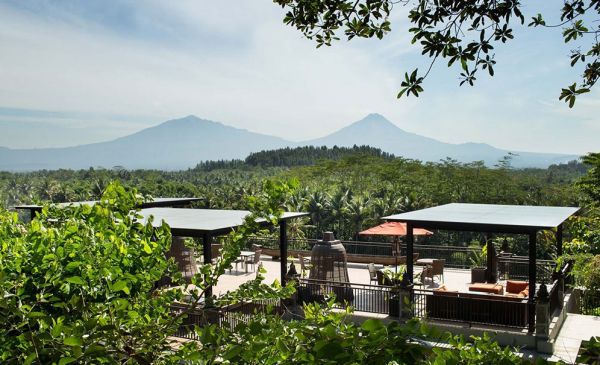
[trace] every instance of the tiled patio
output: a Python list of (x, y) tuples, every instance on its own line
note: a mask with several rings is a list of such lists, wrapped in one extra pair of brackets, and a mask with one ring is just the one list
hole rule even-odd
[[(252, 271), (252, 267), (250, 267), (247, 273), (242, 265), (238, 265), (238, 270), (234, 269), (221, 277), (218, 285), (213, 288), (214, 295), (220, 295), (228, 291), (234, 290), (240, 285), (245, 282), (252, 279), (256, 276), (256, 272)], [(446, 268), (444, 270), (444, 283), (448, 290), (467, 291), (470, 280), (470, 270)], [(369, 275), (366, 264), (348, 263), (348, 271), (350, 282), (360, 284), (370, 284)], [(280, 262), (272, 260), (271, 256), (262, 256), (261, 260), (263, 267), (267, 270), (265, 282), (269, 284), (276, 280), (280, 280)], [(441, 283), (437, 277), (433, 284), (428, 279), (422, 288), (431, 289), (438, 287)], [(415, 265), (415, 275), (421, 272), (422, 267)], [(300, 272), (300, 265), (296, 260), (295, 263), (297, 272)], [(384, 268), (380, 265), (375, 265), (379, 268)], [(308, 277), (308, 271), (305, 276)]]

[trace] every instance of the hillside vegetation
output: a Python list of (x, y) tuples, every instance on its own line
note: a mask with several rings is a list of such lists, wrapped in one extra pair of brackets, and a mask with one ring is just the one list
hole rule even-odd
[(193, 196), (205, 199), (197, 205), (202, 208), (247, 209), (245, 197), (260, 193), (262, 179), (290, 179), (299, 181), (299, 186), (286, 203), (286, 209), (311, 212), (312, 226), (305, 230), (309, 236), (316, 236), (322, 229), (334, 229), (339, 237), (349, 239), (355, 237), (358, 231), (379, 221), (381, 216), (452, 202), (575, 206), (580, 204), (581, 197), (572, 185), (587, 169), (586, 165), (575, 161), (542, 169), (512, 169), (510, 155), (498, 162), (496, 168), (488, 168), (482, 162), (462, 163), (449, 159), (434, 163), (427, 163), (395, 157), (372, 147), (356, 146), (352, 148), (321, 148), (309, 147), (287, 148), (251, 154), (246, 160), (217, 161), (199, 164), (196, 168), (183, 171), (127, 170), (117, 167), (109, 170), (101, 169), (41, 171), (26, 173), (0, 173), (0, 201), (3, 206), (9, 207), (17, 204), (48, 201), (59, 202), (97, 199), (110, 181), (118, 180), (126, 186), (137, 188), (141, 193), (158, 197), (172, 197)]

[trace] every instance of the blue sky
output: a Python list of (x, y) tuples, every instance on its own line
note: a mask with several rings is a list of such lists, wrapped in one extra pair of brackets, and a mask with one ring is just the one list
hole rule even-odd
[(131, 133), (167, 120), (192, 114), (234, 126), (298, 141), (322, 136), (374, 112), (382, 114), (403, 129), (451, 143), (483, 142), (514, 151), (581, 153), (600, 150), (600, 92), (596, 90), (580, 99), (573, 110), (558, 100), (560, 89), (578, 79), (578, 74), (569, 67), (569, 48), (560, 39), (560, 29), (541, 30), (516, 27), (516, 41), (496, 49), (496, 77), (490, 78), (481, 73), (475, 87), (459, 87), (458, 72), (439, 63), (426, 82), (426, 91), (420, 98), (396, 99), (403, 72), (427, 64), (417, 47), (410, 45), (404, 8), (396, 7), (392, 17), (393, 31), (382, 41), (372, 40), (340, 41), (332, 47), (318, 49), (295, 30), (282, 24), (283, 11), (268, 0), (206, 1), (123, 1), (51, 1), (4, 0), (0, 4), (0, 146), (19, 148), (66, 146), (107, 140)]

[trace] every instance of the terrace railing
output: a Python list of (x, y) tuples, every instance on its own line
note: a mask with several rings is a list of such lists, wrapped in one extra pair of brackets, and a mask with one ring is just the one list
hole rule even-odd
[(414, 288), (411, 293), (412, 303), (408, 309), (401, 299), (402, 295), (398, 288), (386, 286), (358, 284), (352, 283), (339, 283), (307, 279), (300, 279), (298, 285), (298, 300), (300, 304), (316, 302), (324, 303), (334, 293), (336, 297), (335, 308), (345, 309), (350, 306), (356, 311), (384, 314), (392, 316), (398, 316), (402, 306), (405, 313), (411, 313), (409, 317), (475, 324), (480, 324), (509, 327), (522, 328), (527, 325), (527, 299), (494, 297), (483, 294), (455, 293), (436, 293), (431, 289)]
[(389, 303), (392, 288), (388, 286), (335, 282), (310, 279), (299, 279), (297, 289), (298, 300), (299, 304), (317, 302), (324, 303), (330, 297), (335, 295), (336, 301), (334, 308), (346, 309), (349, 305), (356, 311), (387, 314), (390, 312)]
[(193, 340), (199, 340), (195, 330), (196, 327), (204, 327), (208, 325), (215, 325), (228, 328), (232, 330), (239, 324), (248, 322), (257, 313), (268, 313), (280, 315), (284, 311), (279, 300), (265, 300), (265, 301), (235, 304), (218, 308), (203, 308), (199, 307), (191, 310), (184, 304), (172, 304), (171, 309), (172, 315), (177, 315), (183, 312), (186, 312), (183, 322), (173, 336)]
[[(473, 267), (470, 259), (481, 252), (480, 248), (440, 245), (430, 245), (414, 244), (414, 252), (421, 258), (445, 259), (445, 267), (465, 269)], [(528, 280), (528, 256), (505, 256), (498, 259), (498, 267), (501, 279), (522, 280)], [(381, 243), (361, 241), (342, 241), (347, 253), (354, 255), (391, 257), (393, 253), (391, 243)], [(549, 282), (556, 266), (553, 260), (537, 260), (537, 272), (538, 282), (544, 281)], [(317, 240), (313, 239), (288, 239), (288, 250), (310, 251)], [(248, 242), (248, 249), (253, 244), (258, 244), (268, 248), (278, 249), (279, 242), (277, 238), (253, 237)], [(399, 256), (406, 256), (406, 245), (401, 245)]]
[[(518, 280), (527, 281), (529, 277), (529, 261), (528, 257), (522, 256), (516, 256), (504, 257), (500, 256), (498, 260), (499, 279), (504, 280)], [(555, 260), (544, 260), (538, 259), (536, 262), (536, 273), (537, 281), (547, 283), (551, 282), (556, 266)]]
[(420, 318), (472, 324), (479, 324), (508, 327), (521, 328), (527, 326), (527, 299), (513, 299), (489, 296), (484, 294), (454, 293), (436, 293), (431, 290), (416, 288), (413, 292), (414, 317)]
[[(428, 245), (414, 244), (414, 252), (419, 254), (419, 257), (424, 257), (438, 259), (446, 259), (445, 266), (453, 268), (466, 268), (470, 267), (470, 258), (481, 250), (479, 249), (466, 247), (435, 245)], [(360, 241), (342, 241), (347, 253), (354, 255), (391, 257), (393, 254), (391, 243), (383, 243)], [(315, 239), (288, 239), (288, 250), (310, 251), (317, 240)], [(254, 237), (248, 241), (248, 248), (253, 244), (258, 244), (268, 248), (278, 248), (279, 243), (277, 238)], [(406, 255), (406, 247), (402, 244), (399, 256)]]

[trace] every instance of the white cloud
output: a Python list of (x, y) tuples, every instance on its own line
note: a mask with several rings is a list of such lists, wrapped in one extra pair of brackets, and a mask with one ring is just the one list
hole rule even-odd
[[(578, 152), (589, 148), (594, 142), (578, 140), (599, 123), (593, 111), (600, 99), (596, 94), (580, 101), (574, 118), (584, 120), (570, 138), (563, 132), (543, 134), (544, 138), (564, 137), (558, 144), (531, 143), (543, 127), (565, 118), (562, 104), (555, 109), (539, 104), (540, 94), (528, 96), (499, 80), (483, 81), (474, 89), (458, 88), (455, 73), (440, 63), (427, 84), (428, 88), (421, 98), (396, 100), (402, 72), (412, 68), (418, 48), (409, 46), (410, 37), (406, 32), (405, 10), (395, 11), (393, 21), (394, 31), (383, 41), (370, 40), (342, 41), (329, 48), (315, 49), (314, 43), (302, 38), (300, 33), (282, 23), (283, 11), (269, 1), (241, 0), (234, 3), (196, 0), (170, 2), (150, 0), (142, 4), (116, 1), (113, 6), (123, 6), (130, 23), (115, 26), (116, 20), (103, 23), (103, 16), (86, 17), (83, 10), (70, 12), (52, 7), (51, 14), (44, 16), (0, 4), (0, 99), (3, 107), (90, 113), (149, 116), (147, 123), (134, 123), (106, 118), (82, 121), (86, 128), (97, 128), (99, 122), (114, 131), (139, 129), (167, 119), (193, 114), (251, 130), (297, 140), (322, 136), (372, 112), (380, 112), (406, 130), (452, 142), (481, 141), (512, 149), (559, 150), (565, 152)], [(510, 81), (510, 67), (499, 74)], [(127, 127), (120, 128), (113, 123), (125, 123)], [(506, 112), (496, 113), (500, 105)], [(517, 127), (521, 137), (515, 137)], [(8, 143), (0, 138), (0, 145)]]

